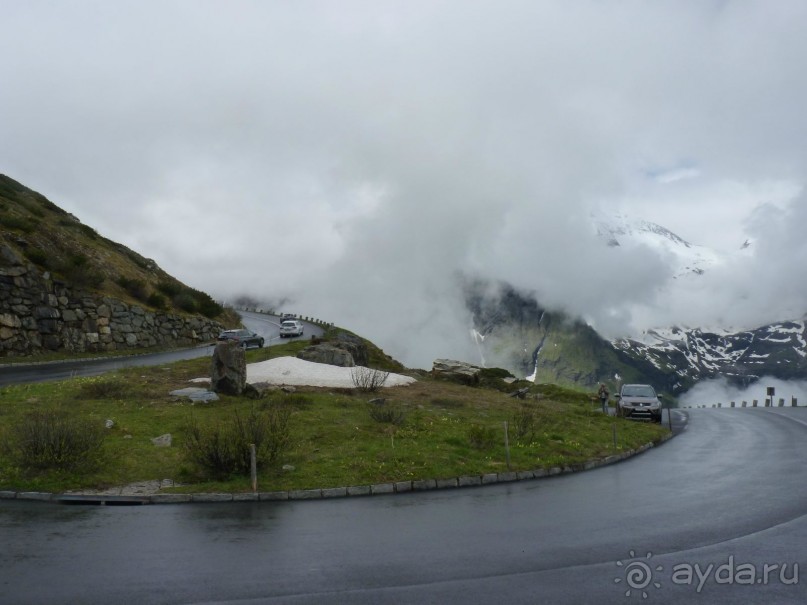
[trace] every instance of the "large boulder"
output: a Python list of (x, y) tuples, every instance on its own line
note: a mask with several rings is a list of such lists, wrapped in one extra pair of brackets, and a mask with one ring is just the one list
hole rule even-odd
[(334, 343), (324, 343), (310, 346), (298, 352), (297, 357), (303, 360), (316, 363), (320, 363), (343, 367), (355, 367), (356, 363), (352, 355), (346, 348), (338, 346)]
[(334, 346), (347, 350), (351, 355), (356, 365), (365, 367), (369, 366), (369, 353), (367, 345), (360, 337), (344, 332), (338, 332), (334, 340), (329, 343)]
[(241, 395), (246, 385), (246, 370), (245, 353), (242, 347), (234, 341), (229, 341), (224, 343), (217, 344), (214, 349), (211, 364), (211, 391), (232, 395)]
[(432, 374), (436, 378), (467, 385), (474, 386), (479, 384), (482, 368), (469, 363), (455, 360), (443, 359), (438, 359), (433, 362)]

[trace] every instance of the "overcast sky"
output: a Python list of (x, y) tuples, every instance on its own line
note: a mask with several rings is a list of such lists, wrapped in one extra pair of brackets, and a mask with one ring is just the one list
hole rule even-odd
[[(466, 354), (469, 320), (461, 301), (461, 275), (506, 280), (547, 304), (580, 314), (609, 336), (632, 333), (654, 323), (749, 327), (807, 312), (807, 201), (803, 189), (807, 179), (807, 2), (796, 1), (435, 1), (179, 1), (51, 2), (0, 0), (0, 171), (40, 192), (104, 235), (150, 257), (176, 277), (223, 300), (245, 293), (266, 301), (289, 299), (288, 310), (321, 317), (366, 335), (409, 364), (428, 368), (433, 358)], [(754, 240), (753, 253), (712, 272), (701, 281), (679, 288), (665, 256), (648, 249), (607, 249), (591, 227), (591, 213), (620, 213), (660, 223), (689, 241), (731, 254), (747, 239)]]

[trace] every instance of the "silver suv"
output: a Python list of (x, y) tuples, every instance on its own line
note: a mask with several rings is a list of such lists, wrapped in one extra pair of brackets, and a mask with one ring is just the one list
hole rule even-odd
[(644, 384), (627, 384), (622, 386), (620, 393), (616, 395), (617, 401), (617, 414), (625, 418), (636, 419), (649, 420), (660, 423), (662, 418), (662, 406), (660, 400), (660, 396), (655, 391), (652, 386)]
[(281, 323), (280, 328), (280, 338), (299, 336), (303, 336), (303, 326), (300, 321), (292, 320), (286, 320)]

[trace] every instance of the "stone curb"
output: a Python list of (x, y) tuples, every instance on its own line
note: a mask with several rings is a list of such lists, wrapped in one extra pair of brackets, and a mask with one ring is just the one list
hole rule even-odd
[[(436, 479), (427, 479), (355, 486), (268, 492), (231, 494), (227, 493), (160, 494), (132, 497), (132, 503), (143, 504), (174, 504), (191, 502), (200, 503), (272, 501), (326, 499), (345, 497), (396, 494), (408, 492), (458, 488), (530, 480), (586, 471), (620, 462), (664, 443), (673, 437), (674, 433), (668, 433), (656, 443), (650, 442), (637, 448), (603, 458), (561, 467), (541, 468), (525, 471), (514, 471)], [(43, 492), (28, 492), (0, 491), (0, 500), (57, 501), (62, 494)], [(93, 495), (87, 499), (97, 504), (103, 496)], [(81, 494), (70, 492), (71, 498), (76, 501)]]

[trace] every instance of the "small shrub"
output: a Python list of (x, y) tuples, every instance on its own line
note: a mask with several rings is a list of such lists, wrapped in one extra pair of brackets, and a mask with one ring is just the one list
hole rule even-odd
[(217, 303), (207, 294), (203, 292), (195, 290), (191, 290), (191, 293), (195, 300), (198, 311), (200, 313), (206, 317), (211, 318), (217, 317), (219, 315), (224, 311), (223, 307)]
[(88, 379), (81, 384), (77, 394), (77, 398), (82, 399), (100, 400), (101, 399), (122, 399), (131, 394), (131, 385), (122, 379), (116, 378), (92, 378)]
[(20, 217), (11, 215), (2, 215), (0, 218), (0, 224), (10, 229), (18, 230), (28, 234), (35, 231), (38, 223), (35, 221)]
[(148, 299), (149, 291), (147, 284), (143, 280), (132, 278), (128, 278), (124, 276), (120, 276), (116, 281), (123, 288), (134, 298), (137, 300), (144, 301)]
[(431, 404), (447, 409), (452, 409), (461, 408), (465, 406), (464, 402), (456, 399), (439, 397), (431, 398)]
[(493, 448), (496, 443), (496, 432), (494, 428), (480, 425), (472, 425), (468, 431), (468, 440), (471, 447), (480, 450), (487, 450)]
[(99, 423), (70, 415), (57, 410), (43, 410), (27, 414), (19, 424), (13, 425), (7, 429), (7, 436), (3, 443), (3, 450), (21, 467), (42, 470), (49, 469), (92, 470), (100, 458), (104, 436), (104, 427)]
[(44, 212), (35, 201), (30, 201), (19, 199), (18, 203), (37, 218), (44, 218), (45, 214)]
[(154, 292), (148, 296), (147, 303), (150, 306), (155, 309), (161, 310), (165, 310), (167, 307), (167, 302), (166, 298), (162, 295), (158, 293)]
[(97, 232), (91, 227), (87, 225), (83, 224), (79, 224), (78, 227), (81, 232), (91, 239), (96, 239), (99, 237)]
[(173, 297), (173, 304), (178, 308), (189, 313), (194, 313), (197, 309), (197, 305), (195, 300), (190, 294), (183, 292)]
[(69, 282), (75, 286), (97, 288), (103, 283), (104, 279), (103, 275), (92, 267), (87, 256), (80, 253), (76, 253), (60, 263), (55, 269)]
[(533, 409), (527, 406), (522, 406), (515, 412), (512, 423), (517, 439), (521, 441), (531, 441), (534, 434), (535, 418), (535, 414)]
[(370, 417), (375, 421), (379, 423), (387, 423), (399, 426), (404, 424), (406, 417), (406, 410), (400, 404), (392, 403), (382, 400), (368, 402), (368, 409)]
[(250, 444), (255, 444), (258, 465), (275, 462), (288, 447), (290, 440), (290, 431), (289, 422), (292, 410), (287, 405), (271, 406), (259, 412), (252, 408), (246, 416), (242, 416), (236, 409), (229, 420), (202, 427), (193, 418), (188, 427), (188, 439), (185, 444), (186, 452), (192, 462), (206, 473), (217, 479), (225, 479), (233, 475), (248, 475), (251, 469)]
[(32, 248), (25, 251), (25, 253), (27, 258), (33, 263), (41, 267), (46, 268), (49, 266), (49, 259), (47, 253), (40, 249), (36, 248)]
[(374, 392), (380, 390), (384, 385), (389, 376), (389, 372), (363, 367), (359, 366), (351, 369), (351, 378), (354, 385), (359, 391), (368, 392)]
[(175, 283), (163, 281), (158, 283), (157, 288), (159, 291), (168, 297), (171, 298), (179, 294), (182, 289), (180, 285)]

